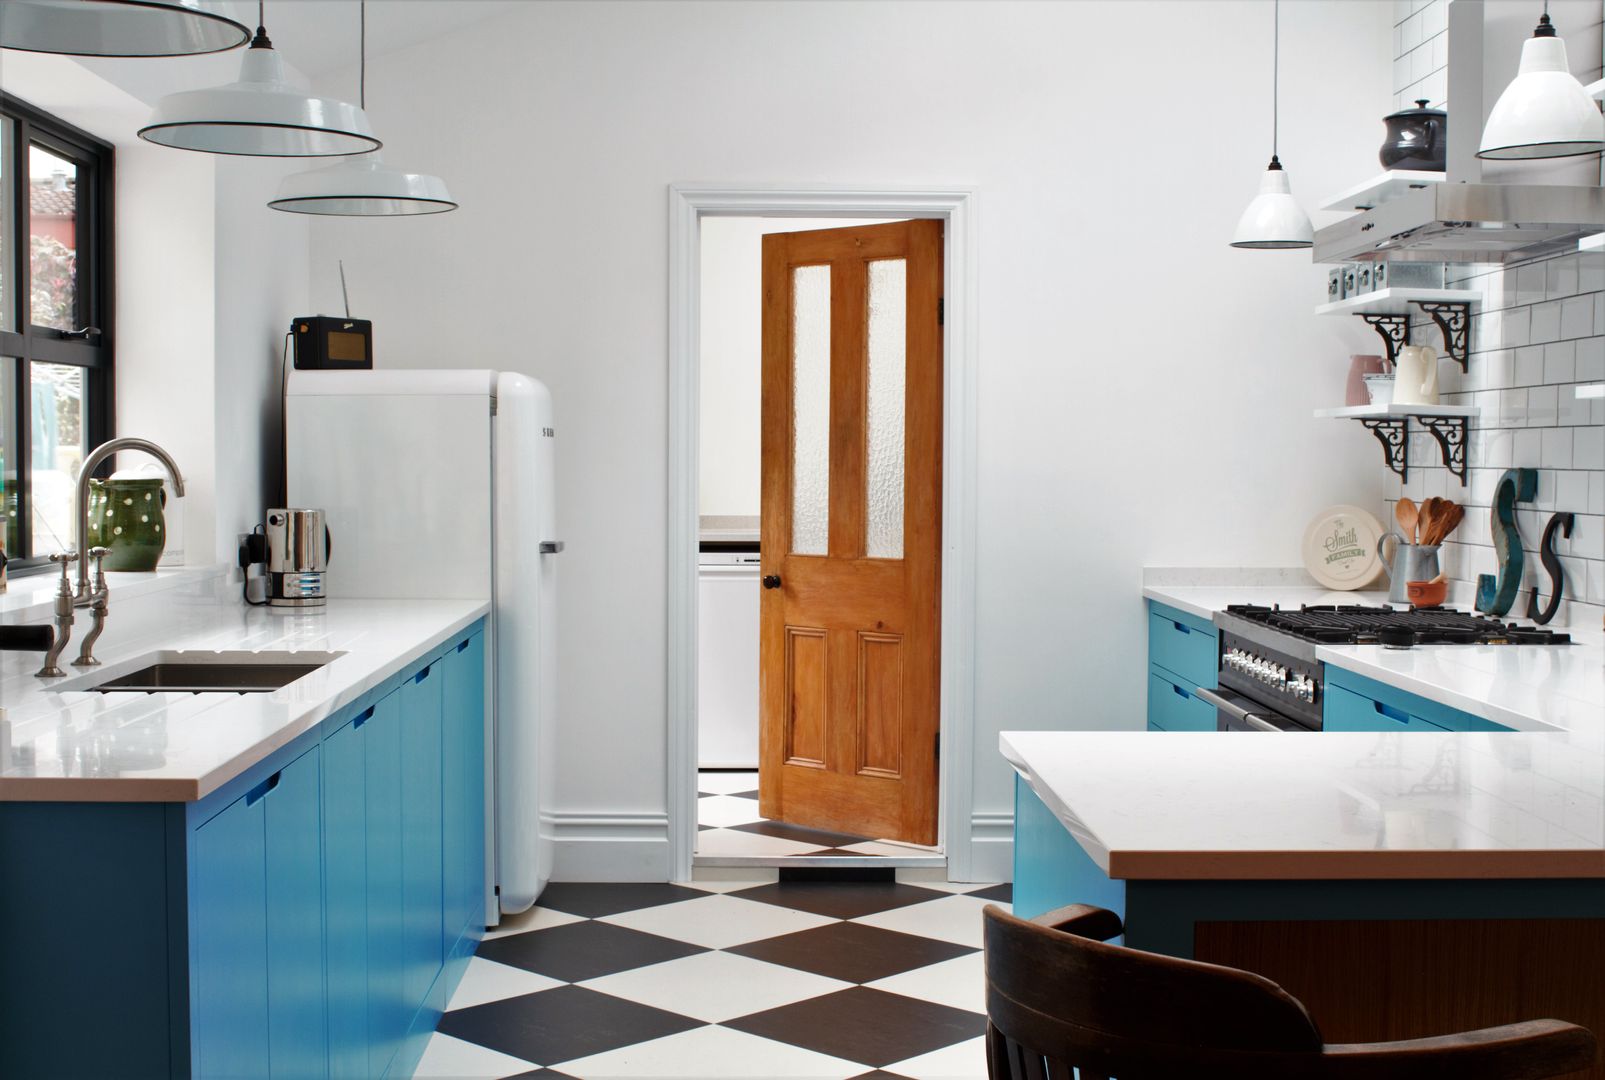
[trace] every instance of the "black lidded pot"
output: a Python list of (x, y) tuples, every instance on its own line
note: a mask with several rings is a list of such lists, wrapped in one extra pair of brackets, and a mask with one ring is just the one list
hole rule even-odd
[(1428, 108), (1428, 99), (1417, 99), (1415, 108), (1401, 110), (1385, 117), (1387, 136), (1379, 152), (1380, 161), (1384, 168), (1426, 171), (1444, 171), (1446, 166), (1447, 115), (1444, 111)]

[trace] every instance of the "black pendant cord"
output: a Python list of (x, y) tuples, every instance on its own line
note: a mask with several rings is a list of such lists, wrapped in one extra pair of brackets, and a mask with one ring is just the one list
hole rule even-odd
[(1273, 7), (1273, 154), (1272, 159), (1274, 163), (1278, 160), (1279, 98), (1279, 0), (1274, 0)]
[(365, 47), (366, 23), (365, 0), (361, 0), (359, 4), (359, 107), (365, 109)]

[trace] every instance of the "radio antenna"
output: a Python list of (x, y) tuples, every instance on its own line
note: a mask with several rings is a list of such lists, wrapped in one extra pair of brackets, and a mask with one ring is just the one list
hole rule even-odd
[(338, 261), (345, 311), (345, 315), (347, 319), (351, 318), (348, 293), (345, 274), (343, 266), (343, 260)]

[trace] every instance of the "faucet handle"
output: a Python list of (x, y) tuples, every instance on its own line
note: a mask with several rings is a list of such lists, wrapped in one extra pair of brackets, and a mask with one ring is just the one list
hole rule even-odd
[(48, 556), (51, 562), (60, 563), (65, 565), (74, 563), (78, 560), (79, 556), (76, 551), (59, 551)]
[(89, 557), (93, 562), (95, 581), (94, 585), (97, 590), (104, 588), (106, 583), (102, 560), (111, 552), (108, 547), (96, 546), (89, 549)]

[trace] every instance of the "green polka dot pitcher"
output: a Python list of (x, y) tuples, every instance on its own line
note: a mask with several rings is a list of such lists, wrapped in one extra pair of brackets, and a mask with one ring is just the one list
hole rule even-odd
[(153, 478), (90, 480), (89, 511), (89, 540), (91, 544), (109, 548), (103, 567), (109, 571), (154, 571), (165, 547), (166, 529), (163, 513), (166, 498), (162, 479)]

